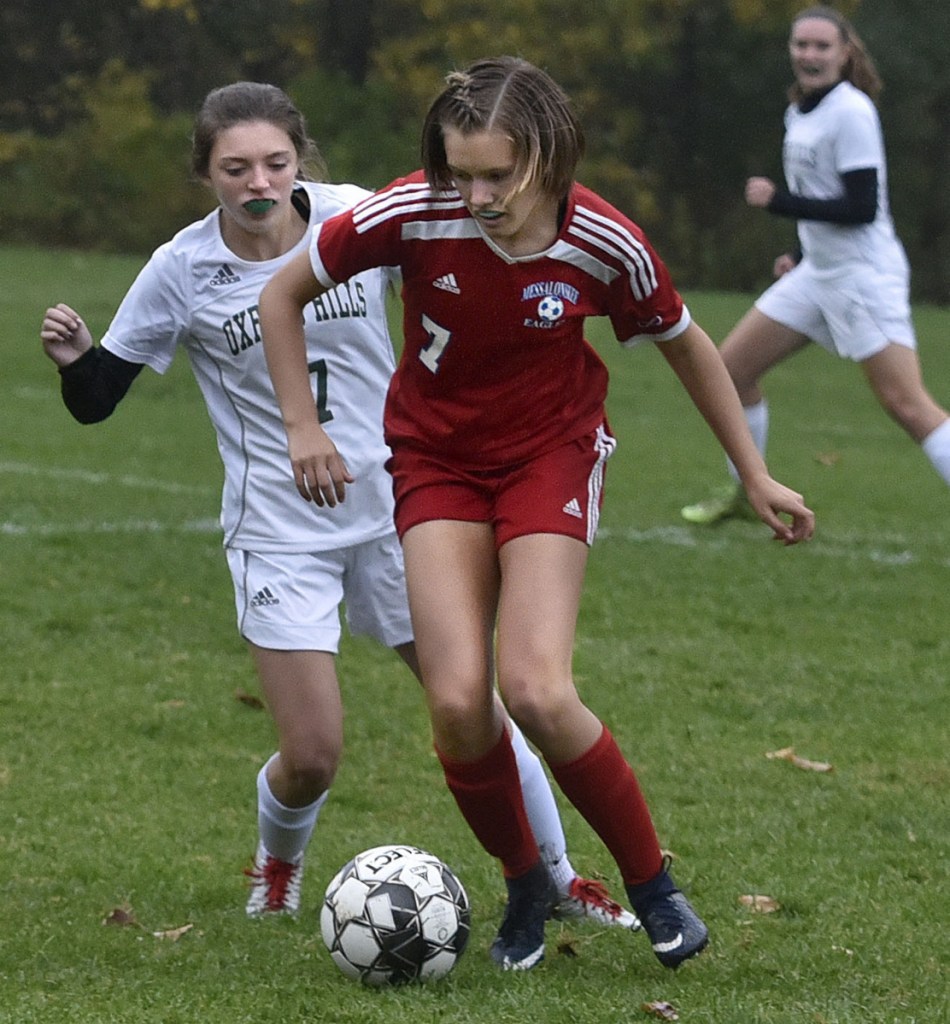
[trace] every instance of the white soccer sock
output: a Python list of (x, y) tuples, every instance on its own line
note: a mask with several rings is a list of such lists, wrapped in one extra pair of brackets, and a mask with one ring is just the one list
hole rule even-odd
[(542, 858), (561, 896), (567, 895), (570, 884), (576, 874), (567, 854), (566, 840), (554, 795), (540, 758), (531, 750), (518, 726), (511, 721), (511, 743), (515, 754), (527, 817), (539, 847)]
[(275, 798), (267, 780), (267, 767), (280, 755), (275, 753), (261, 769), (257, 777), (258, 809), (258, 824), (261, 843), (271, 855), (281, 860), (291, 862), (295, 861), (303, 854), (314, 830), (318, 816), (328, 796), (327, 790), (314, 803), (298, 808), (287, 807)]
[[(763, 398), (755, 405), (744, 407), (745, 416), (755, 444), (760, 453), (764, 456), (766, 449), (769, 425), (769, 413), (767, 400)], [(733, 463), (727, 457), (727, 465), (731, 476), (738, 484), (739, 476)]]
[(950, 485), (950, 419), (946, 419), (942, 423), (923, 439), (921, 446), (925, 454), (944, 481)]

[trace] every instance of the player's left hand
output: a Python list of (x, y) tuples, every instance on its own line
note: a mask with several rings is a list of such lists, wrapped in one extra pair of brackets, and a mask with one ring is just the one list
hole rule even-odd
[(795, 257), (790, 253), (784, 253), (775, 258), (773, 265), (773, 275), (776, 280), (794, 269), (797, 264)]
[(321, 507), (325, 505), (333, 507), (344, 501), (346, 485), (354, 481), (342, 457), (329, 437), (314, 418), (313, 422), (288, 432), (289, 451), (296, 487), (301, 496)]

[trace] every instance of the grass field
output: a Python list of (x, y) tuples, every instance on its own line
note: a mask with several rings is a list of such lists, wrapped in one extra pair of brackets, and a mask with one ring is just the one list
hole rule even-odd
[[(691, 1024), (932, 1024), (947, 1021), (948, 763), (947, 675), (950, 664), (950, 496), (920, 452), (880, 413), (856, 369), (812, 351), (772, 374), (772, 472), (804, 493), (818, 514), (818, 537), (806, 548), (782, 549), (757, 525), (738, 522), (705, 531), (681, 524), (677, 508), (720, 480), (723, 464), (714, 443), (655, 350), (620, 351), (598, 323), (591, 333), (612, 368), (611, 421), (621, 445), (610, 467), (602, 535), (593, 549), (577, 644), (576, 674), (585, 699), (607, 720), (641, 776), (664, 845), (676, 855), (675, 874), (711, 927), (710, 950), (674, 974), (658, 966), (643, 936), (549, 926), (548, 959), (524, 977), (499, 974), (485, 955), (502, 907), (499, 872), (468, 835), (442, 783), (417, 687), (389, 651), (347, 638), (339, 660), (348, 714), (346, 758), (310, 852), (303, 913), (297, 920), (246, 921), (242, 873), (254, 844), (254, 775), (274, 746), (270, 720), (241, 697), (259, 690), (234, 624), (231, 589), (215, 524), (221, 475), (210, 426), (184, 357), (164, 379), (146, 371), (112, 419), (96, 427), (79, 427), (61, 406), (55, 369), (41, 354), (37, 332), (44, 307), (60, 299), (80, 309), (98, 337), (139, 261), (9, 249), (0, 251), (3, 402), (0, 406), (0, 838), (0, 1021), (11, 1024), (270, 1024), (311, 1021), (323, 1024), (610, 1024), (651, 1019), (641, 1005), (665, 999)], [(357, 850), (391, 840), (412, 842), (437, 852), (461, 875), (474, 906), (471, 948), (448, 980), (423, 988), (369, 991), (339, 975), (318, 938), (315, 908), (332, 873)], [(950, 311), (920, 308), (917, 319), (925, 375), (938, 399), (950, 403)], [(620, 891), (614, 865), (572, 809), (563, 811), (575, 865)], [(720, 339), (749, 302), (745, 296), (688, 294), (695, 317)], [(834, 770), (816, 773), (765, 754), (787, 747)], [(781, 908), (766, 915), (739, 905), (751, 893), (771, 896)], [(126, 925), (103, 924), (119, 908), (131, 919)]]

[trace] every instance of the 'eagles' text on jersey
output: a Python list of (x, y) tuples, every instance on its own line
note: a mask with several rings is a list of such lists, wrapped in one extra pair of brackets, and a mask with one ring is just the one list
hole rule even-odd
[(456, 191), (432, 192), (419, 171), (314, 228), (309, 255), (319, 283), (329, 288), (372, 266), (400, 266), (404, 309), (404, 351), (387, 397), (385, 421), (389, 446), (411, 445), (475, 469), (509, 465), (537, 455), (590, 432), (603, 420), (607, 369), (583, 336), (583, 323), (587, 316), (609, 316), (618, 339), (625, 344), (673, 339), (687, 327), (690, 317), (665, 268), (638, 226), (582, 185), (572, 187), (558, 236), (549, 249), (529, 257), (511, 257), (485, 236)]

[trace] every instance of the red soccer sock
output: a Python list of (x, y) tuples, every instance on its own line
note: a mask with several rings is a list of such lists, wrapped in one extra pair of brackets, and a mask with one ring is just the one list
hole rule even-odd
[(574, 761), (560, 766), (550, 766), (555, 779), (564, 793), (585, 818), (605, 844), (616, 861), (626, 886), (647, 882), (658, 874), (662, 866), (662, 855), (649, 811), (633, 770), (625, 759), (608, 729), (605, 725), (601, 736), (589, 750)]
[(480, 759), (474, 762), (461, 762), (450, 759), (436, 748), (449, 787), (467, 823), (487, 852), (500, 859), (506, 877), (517, 878), (539, 863), (540, 853), (525, 812), (516, 761), (507, 731), (503, 729), (499, 742)]

